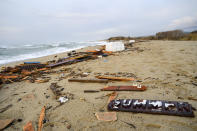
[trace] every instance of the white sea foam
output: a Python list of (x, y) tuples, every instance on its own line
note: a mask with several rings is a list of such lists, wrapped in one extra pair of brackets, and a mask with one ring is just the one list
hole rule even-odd
[[(54, 54), (60, 53), (64, 52), (78, 49), (89, 46), (102, 45), (106, 44), (106, 42), (104, 41), (91, 41), (89, 42), (63, 42), (47, 44), (43, 44), (37, 45), (39, 44), (30, 44), (15, 46), (0, 46), (3, 48), (0, 48), (0, 65), (12, 62), (18, 61), (35, 58), (41, 57)], [(17, 51), (18, 49), (18, 53)], [(14, 52), (15, 51), (17, 52)]]

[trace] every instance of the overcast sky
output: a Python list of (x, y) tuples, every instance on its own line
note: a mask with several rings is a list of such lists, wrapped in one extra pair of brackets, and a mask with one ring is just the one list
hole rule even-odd
[(105, 39), (112, 36), (136, 36), (151, 35), (157, 32), (162, 31), (176, 29), (190, 29), (197, 26), (197, 0), (30, 0), (0, 0), (0, 44), (13, 44), (46, 43), (64, 41), (73, 41), (96, 40)]

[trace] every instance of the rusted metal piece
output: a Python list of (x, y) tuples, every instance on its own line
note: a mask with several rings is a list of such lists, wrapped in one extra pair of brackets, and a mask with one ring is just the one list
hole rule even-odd
[(115, 111), (124, 111), (128, 112), (145, 113), (155, 114), (168, 115), (173, 115), (187, 117), (194, 117), (194, 113), (193, 112), (192, 107), (189, 103), (185, 102), (170, 101), (154, 100), (149, 100), (131, 99), (118, 99), (120, 100), (115, 100), (111, 101), (108, 105), (108, 110)]
[(67, 80), (70, 82), (79, 82), (92, 83), (106, 83), (109, 81), (105, 79), (92, 79), (78, 78), (72, 78)]
[(144, 86), (107, 86), (109, 87), (102, 88), (101, 91), (142, 91), (146, 90), (146, 87)]
[(136, 79), (132, 78), (128, 78), (116, 77), (100, 76), (96, 76), (96, 78), (101, 79), (105, 79), (117, 81), (134, 81)]

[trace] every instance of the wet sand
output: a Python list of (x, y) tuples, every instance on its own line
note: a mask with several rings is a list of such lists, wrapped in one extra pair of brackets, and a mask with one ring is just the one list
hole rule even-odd
[[(0, 119), (11, 118), (17, 119), (21, 118), (23, 122), (16, 122), (4, 130), (21, 130), (24, 125), (29, 121), (32, 121), (36, 130), (40, 112), (43, 106), (52, 107), (46, 111), (46, 122), (43, 126), (44, 131), (86, 130), (90, 131), (94, 130), (98, 131), (103, 130), (111, 131), (122, 130), (124, 131), (129, 130), (140, 130), (156, 131), (161, 130), (186, 131), (193, 131), (197, 130), (197, 118), (181, 117), (177, 116), (145, 114), (141, 113), (121, 112), (117, 112), (117, 121), (109, 122), (98, 121), (94, 113), (101, 111), (107, 111), (107, 105), (108, 97), (104, 97), (101, 99), (94, 99), (112, 92), (83, 93), (84, 90), (98, 90), (109, 85), (130, 85), (134, 82), (110, 82), (106, 84), (100, 83), (90, 83), (68, 82), (68, 78), (71, 78), (72, 76), (60, 79), (62, 74), (67, 75), (74, 71), (74, 74), (81, 74), (87, 72), (90, 74), (86, 78), (92, 78), (99, 73), (103, 74), (107, 73), (111, 74), (115, 73), (118, 74), (131, 73), (135, 75), (139, 81), (141, 80), (140, 84), (147, 86), (147, 90), (142, 92), (130, 91), (119, 91), (117, 99), (144, 99), (178, 101), (183, 101), (188, 102), (193, 105), (193, 107), (197, 109), (197, 101), (188, 99), (191, 98), (197, 99), (197, 77), (197, 41), (150, 41), (146, 42), (135, 43), (130, 51), (117, 52), (110, 56), (92, 60), (85, 61), (70, 65), (57, 67), (58, 68), (53, 69), (60, 72), (47, 75), (51, 80), (45, 83), (31, 83), (26, 81), (11, 83), (13, 84), (4, 84), (0, 92), (0, 109), (10, 104), (14, 105), (6, 111), (0, 114)], [(63, 93), (71, 93), (75, 96), (67, 102), (60, 106), (49, 86), (55, 82), (62, 88), (64, 88)], [(53, 60), (55, 55), (53, 55), (25, 61), (38, 61), (45, 62), (49, 60)], [(136, 129), (122, 122), (122, 120), (135, 125)], [(66, 56), (66, 53), (57, 54), (57, 59)], [(91, 47), (82, 49), (81, 51), (90, 50), (94, 48), (100, 48), (99, 47)], [(24, 62), (23, 61), (19, 62), (7, 64), (12, 66)], [(197, 115), (196, 110), (193, 114)], [(140, 50), (136, 50), (137, 46)], [(68, 129), (69, 125), (72, 128)]]

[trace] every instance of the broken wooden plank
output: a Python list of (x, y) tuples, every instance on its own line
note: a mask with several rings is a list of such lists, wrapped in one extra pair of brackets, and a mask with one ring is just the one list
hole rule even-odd
[(42, 130), (43, 122), (45, 115), (45, 106), (44, 106), (41, 111), (39, 119), (38, 127), (38, 131), (41, 131)]
[(0, 78), (3, 79), (12, 79), (19, 78), (19, 76), (17, 75), (0, 75)]
[(56, 97), (61, 95), (61, 90), (57, 89), (61, 86), (56, 85), (58, 84), (56, 83), (51, 83), (50, 88)]
[(118, 93), (114, 91), (115, 92), (111, 93), (110, 97), (109, 95), (108, 103), (109, 103), (117, 97)]
[(117, 77), (102, 76), (96, 76), (96, 78), (101, 79), (105, 79), (117, 81), (134, 81), (136, 79), (132, 78), (129, 78)]
[(100, 92), (98, 90), (84, 90), (84, 93), (93, 93)]
[(190, 103), (184, 102), (170, 101), (156, 100), (130, 99), (121, 99), (117, 100), (112, 100), (108, 105), (108, 110), (115, 111), (124, 111), (128, 112), (145, 113), (155, 114), (168, 115), (173, 115), (187, 117), (194, 117), (194, 114), (192, 109), (192, 105), (188, 104)]
[(146, 87), (144, 86), (107, 86), (109, 87), (102, 88), (101, 91), (142, 91), (146, 90)]
[(5, 107), (0, 109), (0, 113), (2, 113), (9, 109), (11, 106), (12, 108), (12, 104), (10, 104)]
[(98, 120), (107, 121), (116, 121), (117, 119), (116, 112), (96, 112), (95, 115), (96, 116)]
[(14, 120), (15, 119), (1, 119), (0, 122), (0, 130), (3, 130), (4, 129), (11, 124)]
[(92, 83), (106, 83), (109, 81), (105, 79), (92, 79), (78, 78), (72, 78), (67, 80), (70, 82), (79, 82)]
[(23, 127), (23, 131), (34, 131), (34, 129), (33, 125), (31, 121), (30, 121)]

